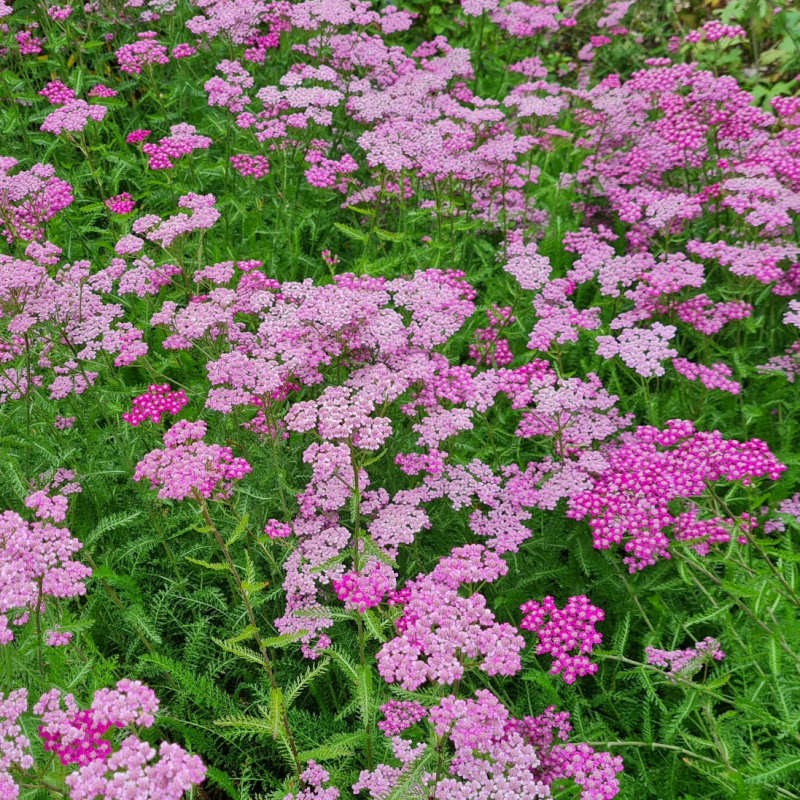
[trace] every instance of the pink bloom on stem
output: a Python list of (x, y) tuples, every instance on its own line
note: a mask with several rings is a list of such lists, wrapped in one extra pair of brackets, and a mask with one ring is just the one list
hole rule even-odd
[(690, 677), (705, 665), (725, 659), (726, 655), (722, 650), (718, 641), (711, 637), (708, 637), (688, 648), (668, 651), (648, 646), (645, 651), (647, 663), (655, 666), (667, 668), (667, 677), (674, 681), (677, 676)]
[(115, 214), (123, 215), (132, 212), (136, 205), (136, 202), (128, 192), (124, 192), (106, 200), (104, 205)]
[(545, 597), (541, 603), (533, 600), (524, 603), (521, 608), (525, 615), (519, 627), (534, 632), (540, 640), (536, 650), (537, 655), (550, 654), (554, 660), (549, 673), (556, 675), (562, 672), (564, 681), (568, 684), (574, 683), (577, 677), (597, 673), (598, 666), (589, 660), (593, 647), (602, 641), (602, 635), (595, 630), (595, 625), (605, 618), (603, 610), (592, 605), (585, 595), (570, 597), (563, 609), (558, 609), (552, 596)]
[(160, 423), (162, 417), (167, 414), (173, 415), (179, 413), (181, 409), (189, 403), (184, 389), (173, 391), (167, 384), (149, 386), (147, 392), (134, 398), (132, 411), (123, 414), (122, 418), (132, 426), (136, 427), (148, 418), (155, 424)]
[(253, 470), (245, 459), (234, 457), (231, 448), (204, 442), (206, 424), (202, 421), (181, 420), (163, 435), (164, 448), (151, 451), (137, 464), (134, 474), (134, 481), (148, 479), (153, 488), (158, 488), (158, 498), (179, 500), (198, 495), (207, 499), (225, 499), (232, 493), (234, 481), (239, 480)]
[(151, 135), (151, 131), (146, 129), (136, 129), (127, 135), (126, 140), (127, 144), (134, 144), (142, 141), (147, 138)]

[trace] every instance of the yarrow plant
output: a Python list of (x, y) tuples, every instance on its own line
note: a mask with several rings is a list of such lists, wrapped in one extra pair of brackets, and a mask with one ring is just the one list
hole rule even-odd
[(800, 373), (800, 109), (795, 9), (762, 3), (634, 3), (629, 0), (470, 0), (440, 4), (362, 0), (133, 0), (52, 6), (0, 1), (0, 123), (0, 474), (0, 798), (334, 800), (526, 800), (536, 797), (800, 800), (797, 788), (798, 594), (797, 377)]

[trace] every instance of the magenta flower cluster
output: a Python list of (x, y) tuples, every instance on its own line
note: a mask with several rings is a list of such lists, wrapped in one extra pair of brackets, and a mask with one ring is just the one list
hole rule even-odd
[[(738, 522), (732, 517), (710, 516), (701, 520), (695, 499), (701, 496), (709, 484), (722, 480), (740, 482), (746, 486), (762, 476), (776, 481), (786, 468), (771, 454), (763, 441), (754, 439), (744, 443), (724, 439), (720, 431), (698, 432), (690, 421), (671, 420), (664, 431), (648, 426), (639, 427), (633, 434), (624, 434), (618, 445), (606, 451), (609, 468), (593, 481), (591, 489), (571, 498), (568, 516), (578, 519), (588, 517), (596, 548), (605, 549), (623, 542), (627, 555), (624, 560), (631, 572), (640, 570), (661, 558), (670, 558), (670, 530), (675, 541), (687, 541), (700, 553), (706, 553), (712, 544), (729, 542)], [(680, 501), (681, 510), (675, 511), (676, 501)]]
[(172, 390), (169, 384), (154, 384), (148, 387), (148, 391), (141, 395), (136, 396), (133, 400), (132, 410), (122, 414), (122, 418), (132, 426), (136, 427), (144, 421), (148, 419), (156, 424), (160, 423), (163, 416), (167, 414), (174, 415), (179, 413), (189, 402), (184, 389)]
[[(95, 692), (90, 709), (80, 709), (73, 695), (53, 689), (43, 694), (32, 709), (41, 719), (39, 733), (45, 750), (56, 754), (63, 766), (77, 765), (77, 769), (68, 773), (64, 779), (71, 800), (180, 800), (188, 790), (205, 780), (206, 768), (198, 756), (192, 756), (178, 745), (162, 741), (155, 761), (156, 749), (133, 734), (126, 736), (116, 750), (103, 736), (109, 728), (152, 727), (159, 703), (153, 691), (139, 682), (123, 679), (112, 689), (105, 688)], [(35, 766), (30, 750), (30, 743), (18, 720), (28, 709), (28, 693), (26, 689), (16, 689), (5, 698), (0, 693), (0, 799), (18, 800), (20, 788), (11, 771), (27, 771)]]
[(564, 683), (571, 684), (579, 677), (596, 673), (599, 666), (588, 659), (594, 647), (602, 642), (602, 634), (595, 629), (596, 624), (603, 621), (605, 617), (603, 610), (591, 604), (586, 596), (571, 596), (562, 609), (557, 608), (553, 596), (547, 596), (541, 602), (529, 600), (520, 607), (524, 615), (519, 627), (534, 632), (539, 640), (536, 650), (537, 655), (550, 654), (553, 658), (550, 674), (563, 674)]

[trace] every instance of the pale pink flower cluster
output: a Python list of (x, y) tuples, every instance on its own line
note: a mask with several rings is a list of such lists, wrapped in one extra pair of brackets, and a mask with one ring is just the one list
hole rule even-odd
[(64, 468), (56, 470), (50, 479), (46, 473), (39, 475), (39, 481), (44, 482), (43, 487), (27, 496), (25, 500), (25, 506), (34, 511), (37, 519), (48, 519), (54, 522), (63, 522), (66, 518), (70, 495), (82, 492), (80, 484), (75, 481), (75, 475), (73, 471)]
[(668, 651), (648, 646), (645, 651), (648, 664), (667, 669), (666, 676), (674, 681), (677, 676), (690, 677), (703, 667), (717, 661), (723, 660), (726, 656), (717, 640), (711, 637), (707, 637), (688, 648)]
[(214, 499), (224, 499), (230, 496), (235, 482), (241, 479), (253, 469), (244, 459), (234, 457), (231, 448), (202, 441), (206, 434), (206, 423), (201, 420), (196, 421), (180, 420), (163, 435), (164, 448), (150, 451), (136, 466), (134, 473), (134, 481), (148, 479), (152, 488), (158, 488), (158, 498), (178, 500), (199, 496)]
[[(216, 198), (213, 194), (201, 195), (190, 193), (179, 198), (177, 207), (190, 210), (192, 214), (178, 213), (164, 220), (157, 217), (142, 218), (137, 222), (146, 223), (146, 235), (148, 240), (159, 243), (164, 248), (170, 247), (174, 240), (178, 237), (197, 230), (208, 230), (216, 223), (220, 216), (220, 212), (215, 208)], [(142, 228), (138, 228), (139, 232), (143, 232)], [(151, 227), (150, 222), (154, 223)]]
[(625, 329), (617, 336), (598, 336), (596, 341), (598, 345), (596, 352), (607, 360), (618, 355), (625, 364), (644, 377), (660, 376), (666, 374), (662, 362), (669, 358), (678, 357), (678, 351), (669, 345), (676, 333), (675, 326), (653, 322), (650, 328), (638, 327)]
[(208, 105), (224, 107), (233, 114), (240, 114), (252, 100), (245, 93), (246, 89), (253, 88), (254, 80), (250, 74), (239, 62), (225, 59), (217, 65), (217, 70), (226, 77), (222, 78), (215, 76), (206, 81), (204, 89), (208, 95)]
[(163, 65), (169, 63), (169, 57), (167, 53), (167, 47), (157, 41), (158, 34), (154, 31), (142, 31), (137, 34), (137, 42), (121, 46), (116, 52), (116, 57), (121, 71), (130, 74), (140, 74), (144, 68), (154, 65)]
[[(156, 143), (146, 143), (142, 146), (142, 150), (149, 158), (148, 166), (154, 170), (174, 168), (174, 161), (190, 154), (196, 149), (208, 149), (212, 143), (211, 138), (197, 133), (195, 127), (188, 123), (180, 123), (170, 127), (170, 135), (161, 139)], [(145, 137), (138, 138), (134, 137), (134, 133), (128, 135), (128, 142), (139, 141)]]
[(603, 610), (591, 604), (585, 595), (570, 597), (563, 609), (558, 609), (552, 596), (545, 597), (541, 602), (529, 600), (520, 607), (525, 616), (518, 627), (534, 632), (539, 639), (536, 651), (537, 655), (550, 654), (554, 659), (549, 673), (556, 675), (563, 673), (564, 683), (571, 684), (579, 677), (596, 673), (599, 667), (588, 659), (594, 647), (602, 642), (602, 634), (595, 630), (595, 625), (606, 618)]
[(57, 688), (45, 693), (32, 710), (42, 718), (39, 732), (46, 750), (56, 753), (64, 766), (78, 764), (78, 769), (65, 776), (64, 782), (68, 788), (70, 800), (129, 800), (134, 797), (138, 800), (180, 800), (189, 789), (205, 780), (206, 768), (197, 756), (191, 756), (179, 745), (162, 742), (158, 751), (159, 759), (154, 761), (157, 750), (134, 735), (127, 735), (116, 751), (103, 736), (110, 727), (152, 727), (159, 703), (154, 692), (140, 682), (123, 679), (112, 689), (105, 688), (96, 691), (90, 708), (82, 711), (71, 694), (63, 695)]
[[(396, 792), (402, 780), (408, 788), (408, 777), (414, 769), (417, 775), (414, 788), (406, 789), (421, 795), (452, 800), (474, 800), (478, 798), (502, 798), (506, 800), (528, 800), (551, 797), (551, 786), (555, 781), (571, 780), (581, 789), (580, 800), (610, 800), (618, 794), (620, 786), (616, 776), (622, 771), (622, 759), (603, 752), (597, 752), (585, 744), (564, 744), (571, 730), (568, 713), (549, 708), (540, 716), (515, 719), (492, 692), (480, 688), (473, 698), (459, 699), (452, 695), (445, 697), (427, 712), (428, 721), (436, 735), (445, 739), (454, 750), (445, 771), (432, 772), (420, 769), (420, 759), (426, 755), (428, 744), (414, 744), (398, 735), (391, 735), (392, 752), (400, 765), (379, 764), (374, 770), (363, 770), (352, 788), (355, 793), (367, 792), (371, 800), (383, 800)], [(415, 709), (410, 719), (415, 719), (420, 711)]]
[(420, 703), (416, 701), (398, 700), (391, 700), (380, 707), (384, 718), (376, 726), (387, 736), (394, 736), (404, 731), (427, 716), (427, 709)]
[[(0, 304), (9, 332), (18, 337), (19, 347), (5, 356), (4, 361), (10, 365), (0, 379), (0, 403), (24, 397), (34, 387), (27, 384), (27, 377), (31, 378), (34, 386), (42, 386), (47, 375), (54, 375), (48, 386), (51, 398), (58, 399), (87, 391), (98, 375), (88, 367), (102, 352), (116, 354), (115, 366), (129, 365), (147, 351), (141, 332), (128, 323), (118, 321), (124, 312), (121, 305), (103, 302), (102, 295), (93, 288), (89, 262), (77, 262), (52, 269), (58, 262), (61, 251), (54, 246), (32, 243), (26, 251), (34, 260), (18, 259), (0, 255)], [(23, 372), (15, 363), (26, 365)]]
[(16, 159), (8, 157), (0, 157), (0, 231), (10, 244), (16, 239), (27, 241), (41, 241), (44, 237), (44, 225), (73, 202), (72, 186), (55, 176), (55, 168), (51, 165), (37, 163), (28, 170), (20, 171), (13, 175), (8, 174), (18, 163)]
[(27, 689), (21, 688), (9, 692), (6, 697), (0, 691), (0, 800), (16, 800), (19, 796), (19, 788), (11, 774), (11, 769), (29, 770), (34, 764), (34, 760), (29, 751), (30, 741), (25, 734), (19, 718), (28, 709)]
[(103, 120), (107, 112), (107, 107), (100, 105), (90, 105), (81, 98), (69, 101), (64, 105), (47, 115), (40, 127), (42, 131), (59, 135), (65, 132), (71, 133), (83, 131), (90, 120), (99, 122)]
[(46, 598), (67, 598), (84, 595), (86, 591), (85, 581), (92, 573), (91, 569), (72, 558), (82, 547), (82, 543), (71, 535), (70, 531), (52, 523), (64, 519), (66, 500), (60, 502), (41, 491), (30, 496), (27, 501), (40, 517), (49, 517), (54, 521), (28, 522), (14, 511), (5, 511), (0, 514), (0, 619), (0, 644), (7, 644), (15, 638), (9, 624), (20, 625), (26, 623), (31, 613), (41, 613), (45, 608)]
[(464, 598), (457, 592), (462, 583), (496, 579), (507, 570), (506, 564), (493, 553), (480, 546), (472, 546), (469, 559), (462, 559), (459, 550), (441, 560), (433, 572), (410, 581), (395, 597), (394, 602), (402, 605), (403, 613), (396, 623), (399, 635), (382, 646), (377, 655), (378, 671), (388, 683), (399, 683), (405, 690), (414, 690), (429, 680), (446, 686), (460, 679), (464, 673), (464, 659), (480, 659), (478, 666), (489, 675), (515, 675), (521, 668), (520, 652), (524, 646), (524, 640), (509, 623), (498, 624), (483, 595), (476, 593)]
[(300, 778), (305, 787), (297, 793), (289, 793), (281, 800), (338, 800), (340, 794), (338, 789), (334, 787), (326, 788), (322, 785), (330, 779), (330, 774), (316, 762), (312, 759), (308, 760), (305, 770), (301, 773)]
[(129, 800), (134, 797), (138, 800), (179, 800), (189, 791), (205, 779), (206, 769), (199, 756), (192, 756), (176, 743), (161, 742), (157, 751), (149, 744), (132, 735), (123, 740), (119, 749), (106, 760), (94, 760), (67, 776), (64, 780), (70, 791), (70, 800)]

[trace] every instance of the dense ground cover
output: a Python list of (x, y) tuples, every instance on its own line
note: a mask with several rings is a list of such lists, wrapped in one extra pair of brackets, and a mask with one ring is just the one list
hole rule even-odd
[(385, 3), (356, 0), (116, 0), (53, 6), (0, 0), (0, 675), (0, 798), (238, 798), (407, 800), (800, 798), (800, 621), (798, 615), (800, 296), (800, 11), (766, 2), (696, 3), (477, 0)]

